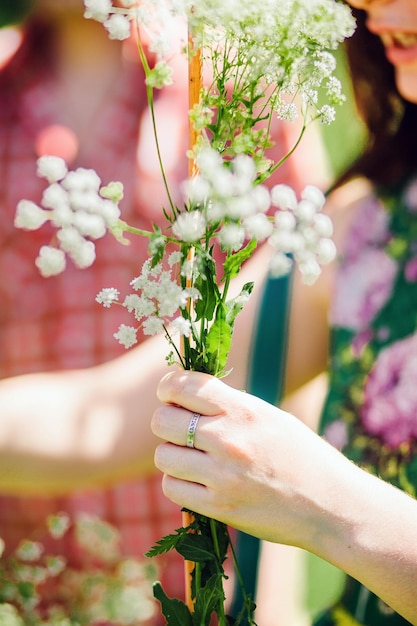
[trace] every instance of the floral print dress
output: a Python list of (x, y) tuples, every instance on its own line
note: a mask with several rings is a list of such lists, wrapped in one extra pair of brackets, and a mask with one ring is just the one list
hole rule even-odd
[[(326, 439), (357, 464), (414, 496), (417, 488), (417, 179), (396, 189), (385, 190), (362, 204), (349, 231), (337, 277), (331, 314), (331, 354), (329, 368), (329, 390), (322, 417), (321, 432)], [(361, 585), (348, 577), (346, 590), (341, 601), (321, 618), (317, 624), (382, 626), (408, 623)]]

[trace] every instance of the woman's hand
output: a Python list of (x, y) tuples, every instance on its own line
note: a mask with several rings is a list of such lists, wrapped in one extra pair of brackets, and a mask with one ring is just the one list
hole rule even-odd
[[(158, 398), (166, 404), (156, 410), (152, 423), (153, 433), (167, 441), (156, 449), (155, 464), (163, 473), (163, 492), (175, 502), (189, 509), (197, 511), (267, 540), (307, 547), (315, 532), (321, 532), (324, 523), (319, 518), (319, 510), (331, 496), (326, 488), (334, 479), (334, 474), (329, 475), (328, 467), (335, 464), (335, 458), (345, 464), (346, 460), (293, 416), (250, 395), (234, 390), (219, 380), (204, 374), (193, 372), (174, 372), (163, 378), (158, 389)], [(186, 447), (187, 432), (193, 412), (201, 414), (195, 431), (194, 449)]]
[[(153, 433), (166, 441), (156, 449), (155, 460), (157, 467), (164, 472), (163, 489), (166, 495), (178, 504), (267, 540), (294, 545), (311, 551), (335, 565), (364, 584), (412, 623), (417, 625), (417, 607), (415, 599), (417, 580), (417, 502), (406, 494), (357, 467), (293, 416), (250, 395), (234, 390), (211, 376), (194, 372), (173, 372), (163, 378), (158, 389), (159, 399), (166, 404), (156, 410), (152, 422)], [(194, 439), (194, 448), (187, 447), (187, 433), (193, 413), (200, 413)]]

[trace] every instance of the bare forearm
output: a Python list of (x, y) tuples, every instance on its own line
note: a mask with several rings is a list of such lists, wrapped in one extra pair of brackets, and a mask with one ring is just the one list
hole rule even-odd
[(34, 374), (6, 379), (0, 382), (0, 491), (13, 493), (42, 492), (62, 492), (89, 485), (105, 483), (154, 471), (153, 454), (155, 442), (148, 423), (156, 404), (155, 390), (160, 376), (167, 371), (164, 359), (167, 349), (163, 337), (146, 342), (138, 348), (105, 365), (83, 370)]
[(321, 516), (321, 527), (315, 535), (308, 548), (357, 579), (413, 624), (417, 624), (417, 605), (415, 592), (417, 585), (417, 501), (373, 476), (367, 474), (346, 461), (346, 470), (340, 483), (331, 509)]

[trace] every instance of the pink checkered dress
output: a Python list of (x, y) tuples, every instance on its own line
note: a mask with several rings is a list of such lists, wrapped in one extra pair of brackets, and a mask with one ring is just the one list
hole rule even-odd
[[(51, 57), (45, 54), (45, 34), (34, 28), (17, 54), (0, 73), (0, 378), (35, 372), (87, 367), (112, 359), (124, 351), (112, 336), (122, 321), (121, 309), (104, 311), (95, 301), (95, 296), (103, 286), (114, 286), (124, 292), (132, 278), (137, 274), (146, 256), (146, 244), (124, 247), (108, 236), (97, 243), (97, 263), (88, 271), (70, 267), (60, 276), (48, 279), (40, 277), (33, 263), (40, 245), (48, 242), (50, 233), (44, 228), (32, 233), (16, 230), (13, 225), (16, 204), (21, 197), (38, 201), (45, 183), (35, 176), (36, 147), (40, 133), (56, 124), (65, 124), (56, 105)], [(0, 535), (10, 549), (23, 537), (45, 541), (45, 520), (48, 514), (64, 511), (72, 516), (82, 511), (91, 513), (111, 522), (121, 533), (123, 554), (140, 557), (163, 535), (181, 526), (181, 511), (162, 495), (159, 475), (150, 478), (122, 484), (110, 489), (98, 489), (76, 493), (69, 497), (0, 497)], [(138, 138), (145, 108), (145, 94), (140, 70), (133, 62), (127, 62), (125, 71), (109, 96), (109, 104), (99, 111), (92, 130), (93, 141), (71, 162), (71, 167), (95, 167), (104, 182), (117, 179), (125, 184), (125, 197), (122, 204), (124, 218), (135, 225), (149, 228), (152, 221), (158, 221), (161, 204), (153, 204), (154, 199), (161, 196), (159, 182), (147, 168), (145, 172), (138, 157)], [(183, 560), (173, 554), (162, 560), (162, 578), (168, 594), (183, 596)], [(54, 544), (57, 551), (67, 557), (69, 564), (82, 566), (83, 556), (69, 532), (62, 541)], [(171, 159), (174, 165), (170, 175), (174, 179), (186, 176), (185, 145), (175, 145), (175, 132), (170, 138), (172, 150), (178, 149), (178, 159)], [(174, 96), (169, 108), (170, 122), (175, 131), (175, 117), (185, 116)]]

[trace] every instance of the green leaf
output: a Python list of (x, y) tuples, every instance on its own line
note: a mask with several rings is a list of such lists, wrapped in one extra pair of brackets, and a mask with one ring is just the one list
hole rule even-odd
[(213, 544), (207, 536), (194, 533), (189, 533), (182, 536), (180, 541), (177, 542), (176, 549), (185, 560), (202, 563), (213, 560), (216, 558), (213, 552)]
[(182, 601), (177, 599), (168, 597), (159, 582), (155, 582), (153, 588), (154, 597), (160, 602), (163, 614), (167, 621), (167, 626), (193, 626), (193, 622), (192, 615), (186, 604)]
[(177, 544), (185, 533), (187, 532), (187, 528), (183, 528), (176, 529), (175, 533), (170, 534), (163, 537), (157, 541), (155, 545), (151, 548), (145, 554), (146, 557), (150, 558), (166, 553), (172, 549), (176, 549)]
[(216, 267), (213, 258), (208, 254), (203, 256), (199, 254), (198, 261), (197, 259), (199, 275), (194, 284), (201, 294), (201, 298), (196, 301), (194, 307), (196, 317), (196, 321), (203, 319), (209, 321), (213, 319), (215, 309), (218, 303), (219, 297), (216, 279)]
[(210, 620), (212, 613), (217, 611), (219, 604), (224, 602), (225, 598), (222, 582), (224, 577), (219, 573), (212, 576), (198, 593), (195, 601), (193, 621), (196, 626), (207, 626), (210, 624)]
[(252, 256), (252, 252), (253, 253), (257, 246), (257, 240), (251, 240), (246, 247), (240, 250), (236, 253), (227, 257), (223, 265), (224, 271), (224, 276), (223, 281), (226, 277), (233, 278), (238, 275), (239, 272), (243, 263)]
[(248, 282), (243, 286), (241, 291), (238, 296), (233, 299), (227, 303), (227, 309), (226, 320), (230, 327), (233, 328), (236, 317), (240, 313), (244, 306), (246, 302), (249, 298), (253, 290), (254, 282)]
[(218, 306), (216, 318), (211, 327), (207, 335), (206, 341), (207, 365), (209, 373), (216, 376), (221, 374), (225, 368), (229, 352), (231, 347), (232, 335), (232, 331), (226, 320), (226, 306), (222, 304)]

